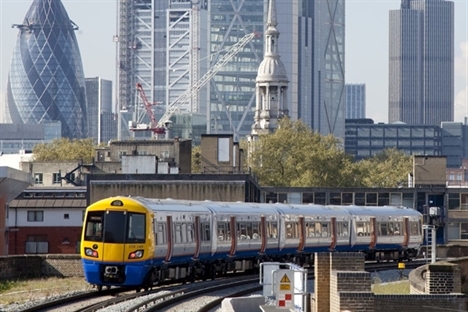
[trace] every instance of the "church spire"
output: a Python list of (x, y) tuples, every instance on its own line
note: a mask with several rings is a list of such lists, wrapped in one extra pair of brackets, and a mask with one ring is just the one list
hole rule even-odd
[(269, 4), (266, 27), (265, 35), (264, 58), (259, 67), (256, 82), (256, 108), (251, 135), (256, 136), (274, 132), (278, 127), (278, 120), (288, 113), (287, 106), (288, 108), (287, 98), (288, 80), (285, 68), (280, 59), (278, 47), (278, 40), (280, 32), (276, 28), (277, 24), (276, 5), (275, 0), (269, 0)]

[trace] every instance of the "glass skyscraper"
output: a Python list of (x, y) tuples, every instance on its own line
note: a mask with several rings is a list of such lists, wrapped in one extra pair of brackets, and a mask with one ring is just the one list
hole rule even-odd
[(401, 9), (390, 11), (389, 61), (389, 123), (400, 121), (409, 124), (416, 124), (439, 125), (445, 121), (453, 121), (454, 117), (454, 2), (443, 0), (402, 0)]
[(365, 84), (346, 84), (346, 119), (361, 119), (365, 118), (366, 112), (366, 91)]
[(69, 18), (61, 0), (34, 0), (25, 17), (23, 24), (15, 25), (19, 30), (17, 43), (12, 56), (7, 88), (7, 103), (11, 121), (15, 124), (39, 124), (60, 121), (62, 126), (62, 136), (70, 138), (83, 138), (87, 135), (86, 120), (86, 101), (84, 76), (81, 58), (75, 34), (77, 27)]
[[(248, 34), (256, 32), (261, 36), (252, 40), (212, 77), (199, 93), (193, 95), (189, 106), (181, 106), (181, 112), (192, 114), (192, 120), (185, 122), (189, 118), (173, 118), (175, 134), (187, 133), (196, 136), (203, 127), (193, 120), (205, 119), (205, 133), (220, 134), (233, 134), (236, 141), (250, 134), (254, 121), (255, 99), (255, 81), (258, 69), (263, 57), (264, 35), (269, 0), (206, 0), (202, 1), (180, 0), (161, 1), (143, 0), (137, 2), (129, 1), (119, 1), (119, 106), (126, 111), (138, 111), (135, 84), (140, 81), (151, 103), (163, 102), (163, 107), (169, 105), (181, 94), (192, 86), (228, 52), (230, 48)], [(323, 134), (333, 134), (344, 139), (345, 99), (344, 74), (344, 0), (276, 0), (278, 27), (280, 34), (279, 51), (290, 82), (288, 89), (289, 115), (293, 120), (300, 119), (313, 129)], [(121, 119), (122, 135), (130, 135), (126, 131), (127, 125)], [(158, 105), (154, 105), (157, 118), (162, 113), (157, 111)], [(189, 131), (181, 130), (191, 126)], [(177, 119), (184, 123), (179, 126)]]

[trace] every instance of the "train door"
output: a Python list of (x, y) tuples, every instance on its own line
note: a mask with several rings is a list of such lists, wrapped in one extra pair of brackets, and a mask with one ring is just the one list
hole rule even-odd
[(336, 217), (332, 217), (330, 221), (330, 238), (331, 236), (330, 250), (333, 251), (335, 250), (337, 243), (337, 230)]
[(174, 246), (173, 245), (174, 240), (173, 239), (173, 230), (172, 226), (173, 224), (172, 220), (172, 216), (168, 215), (166, 218), (166, 228), (167, 246), (166, 253), (164, 261), (166, 262), (170, 262), (172, 258), (173, 250)]
[(375, 249), (377, 244), (378, 236), (378, 234), (377, 221), (375, 217), (371, 217), (370, 220), (370, 236), (371, 238), (369, 248), (371, 249)]
[(305, 231), (306, 231), (305, 226), (305, 220), (303, 216), (299, 217), (299, 245), (297, 251), (299, 252), (303, 252), (305, 245), (305, 236), (306, 238)]
[(233, 257), (235, 255), (237, 247), (237, 233), (236, 228), (237, 230), (236, 221), (236, 217), (231, 215), (229, 225), (230, 223), (230, 225), (231, 245), (229, 253), (229, 256)]
[(404, 219), (403, 228), (403, 232), (404, 238), (403, 243), (403, 247), (406, 248), (408, 247), (410, 236), (409, 219), (410, 218), (406, 217)]

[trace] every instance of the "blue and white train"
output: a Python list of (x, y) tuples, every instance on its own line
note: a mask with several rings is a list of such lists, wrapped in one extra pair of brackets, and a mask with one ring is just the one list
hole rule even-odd
[(241, 271), (256, 268), (262, 261), (284, 261), (307, 265), (311, 263), (315, 252), (333, 251), (364, 252), (368, 260), (409, 260), (416, 257), (422, 241), (422, 215), (414, 209), (389, 206), (335, 206), (228, 202), (196, 201), (131, 197), (112, 197), (95, 202), (87, 208), (85, 218), (80, 249), (86, 281), (99, 287), (122, 286), (148, 288), (163, 280), (178, 279), (212, 278), (228, 271)]

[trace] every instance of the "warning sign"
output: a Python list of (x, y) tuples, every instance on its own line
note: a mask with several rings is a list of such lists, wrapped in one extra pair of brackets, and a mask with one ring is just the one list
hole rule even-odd
[(277, 308), (282, 309), (289, 309), (294, 307), (293, 302), (293, 298), (292, 294), (279, 294), (277, 300)]
[(284, 274), (280, 281), (280, 283), (291, 283), (291, 282), (288, 276), (286, 275), (288, 274)]

